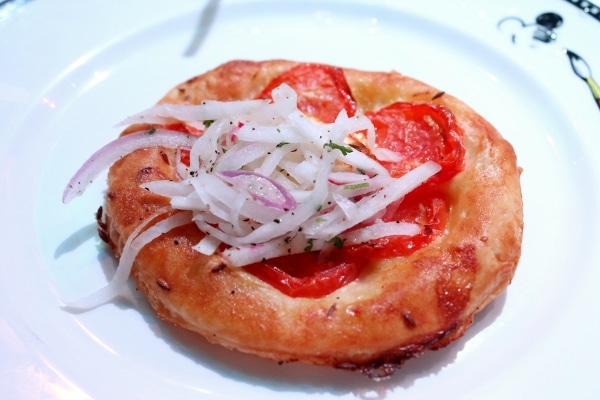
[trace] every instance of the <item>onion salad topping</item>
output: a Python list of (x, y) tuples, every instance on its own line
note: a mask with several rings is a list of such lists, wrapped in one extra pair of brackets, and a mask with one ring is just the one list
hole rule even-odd
[[(142, 185), (144, 189), (169, 198), (171, 207), (186, 212), (177, 214), (176, 226), (184, 218), (193, 221), (205, 235), (193, 248), (206, 255), (220, 254), (230, 266), (239, 267), (278, 256), (365, 243), (385, 236), (418, 234), (421, 229), (418, 225), (404, 222), (384, 222), (381, 218), (388, 206), (400, 203), (405, 195), (442, 169), (436, 162), (428, 161), (401, 177), (392, 177), (380, 161), (399, 160), (400, 155), (376, 146), (374, 126), (364, 114), (349, 117), (343, 109), (332, 124), (320, 123), (298, 110), (296, 93), (289, 85), (283, 84), (272, 92), (273, 100), (205, 101), (198, 105), (161, 104), (125, 119), (123, 125), (140, 123), (165, 125), (182, 123), (201, 134), (195, 135), (157, 128), (120, 137), (95, 153), (76, 173), (66, 187), (63, 197), (65, 204), (82, 193), (90, 182), (103, 170), (122, 157), (138, 149), (159, 146), (178, 150), (175, 168), (180, 180), (151, 181)], [(138, 251), (157, 236), (148, 232), (131, 234), (123, 253), (129, 268)], [(189, 150), (189, 165), (182, 163), (181, 150)]]

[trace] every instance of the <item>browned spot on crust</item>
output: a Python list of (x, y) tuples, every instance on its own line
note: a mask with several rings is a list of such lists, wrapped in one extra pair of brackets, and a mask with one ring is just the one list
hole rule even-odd
[(457, 260), (453, 263), (447, 263), (439, 278), (436, 287), (436, 291), (438, 299), (438, 304), (444, 316), (450, 321), (456, 319), (461, 313), (469, 302), (471, 293), (478, 268), (478, 262), (476, 256), (476, 248), (472, 243), (461, 248), (457, 248), (455, 252)]
[(338, 304), (334, 303), (329, 308), (327, 312), (327, 317), (328, 319), (332, 318), (335, 313), (337, 309), (337, 305)]
[(226, 268), (226, 264), (224, 263), (220, 263), (211, 268), (211, 272), (214, 273), (220, 272)]
[(160, 151), (160, 155), (162, 159), (165, 164), (169, 164), (169, 158), (168, 156), (164, 151)]
[(153, 168), (148, 166), (141, 169), (138, 173), (136, 177), (136, 181), (140, 182), (140, 183), (145, 181), (150, 174), (152, 174), (153, 170)]

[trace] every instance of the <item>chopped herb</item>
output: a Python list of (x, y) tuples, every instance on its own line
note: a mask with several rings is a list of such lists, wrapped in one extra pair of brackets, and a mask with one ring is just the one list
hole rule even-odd
[(203, 123), (203, 125), (207, 128), (211, 126), (215, 121), (216, 120), (204, 120)]
[(332, 240), (335, 247), (338, 248), (342, 248), (343, 246), (343, 241), (339, 236), (335, 236)]
[(351, 190), (363, 188), (370, 186), (368, 182), (364, 182), (362, 183), (352, 184), (348, 184), (344, 186), (344, 189), (349, 190)]
[(154, 134), (156, 132), (156, 128), (153, 127), (146, 132), (146, 133), (150, 135)]
[(308, 239), (307, 244), (307, 245), (304, 249), (305, 252), (309, 252), (312, 251), (313, 245), (313, 239)]
[(290, 143), (288, 142), (281, 142), (277, 144), (276, 147), (279, 148), (283, 147), (285, 145)]
[(325, 147), (331, 147), (329, 148), (340, 150), (342, 154), (344, 156), (354, 151), (353, 150), (352, 148), (348, 146), (344, 146), (334, 143), (330, 141), (329, 143), (326, 143), (322, 146)]

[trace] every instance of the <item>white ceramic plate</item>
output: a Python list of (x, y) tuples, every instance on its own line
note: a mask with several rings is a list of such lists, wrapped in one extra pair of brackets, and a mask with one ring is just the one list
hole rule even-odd
[[(156, 2), (91, 0), (86, 2), (37, 0), (8, 2), (0, 6), (0, 222), (4, 236), (0, 241), (0, 385), (4, 398), (230, 398), (401, 398), (422, 399), (591, 398), (600, 392), (600, 380), (596, 377), (600, 324), (600, 231), (600, 112), (586, 83), (573, 74), (564, 47), (584, 57), (590, 69), (600, 77), (598, 8), (588, 3), (587, 14), (569, 0), (524, 1), (443, 0), (391, 2), (383, 0), (325, 1), (285, 1), (245, 0)], [(391, 379), (378, 383), (351, 373), (296, 364), (281, 365), (217, 348), (157, 321), (141, 301), (110, 304), (86, 313), (72, 314), (60, 309), (61, 298), (76, 298), (103, 285), (115, 266), (95, 234), (94, 215), (104, 188), (102, 179), (69, 205), (61, 204), (61, 193), (70, 176), (95, 149), (117, 136), (114, 124), (129, 114), (148, 107), (175, 84), (233, 58), (265, 59), (286, 58), (377, 70), (396, 69), (459, 96), (492, 122), (514, 146), (521, 164), (526, 223), (522, 260), (511, 287), (479, 315), (464, 339), (410, 362)], [(535, 18), (546, 11), (561, 15), (564, 23), (551, 32), (556, 38), (546, 43), (531, 37), (542, 34)]]

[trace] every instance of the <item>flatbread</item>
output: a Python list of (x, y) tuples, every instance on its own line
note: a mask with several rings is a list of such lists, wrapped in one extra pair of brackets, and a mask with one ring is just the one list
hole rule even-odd
[[(145, 247), (137, 256), (132, 273), (140, 291), (144, 294), (160, 319), (198, 333), (212, 343), (279, 361), (297, 361), (361, 371), (372, 377), (387, 376), (409, 359), (429, 349), (438, 349), (459, 338), (472, 323), (474, 315), (505, 290), (513, 278), (521, 252), (523, 216), (519, 169), (513, 148), (487, 121), (458, 99), (424, 83), (396, 72), (373, 72), (343, 69), (359, 114), (378, 109), (398, 101), (440, 104), (450, 109), (464, 132), (465, 169), (441, 187), (450, 204), (446, 231), (427, 246), (407, 256), (373, 260), (354, 281), (321, 298), (296, 298), (288, 296), (243, 269), (228, 267), (220, 256), (205, 256), (192, 249), (203, 235), (192, 223), (169, 232)], [(104, 214), (99, 216), (99, 231), (118, 257), (127, 238), (136, 227), (158, 209), (169, 205), (169, 200), (140, 188), (143, 182), (162, 179), (178, 179), (173, 167), (174, 150), (153, 148), (137, 151), (114, 164), (110, 169)], [(285, 60), (260, 61), (232, 61), (182, 83), (168, 92), (160, 103), (197, 104), (206, 99), (229, 101), (254, 98), (276, 77), (298, 63)], [(128, 128), (123, 134), (149, 128), (141, 125)]]

